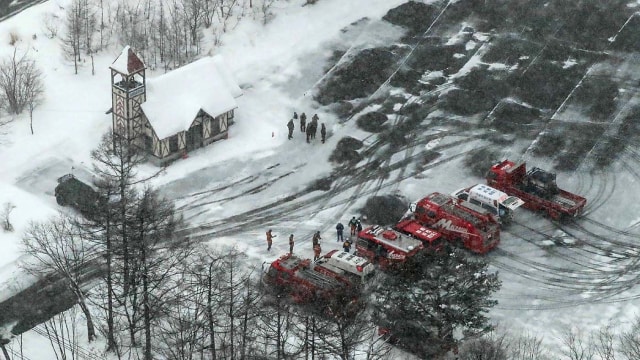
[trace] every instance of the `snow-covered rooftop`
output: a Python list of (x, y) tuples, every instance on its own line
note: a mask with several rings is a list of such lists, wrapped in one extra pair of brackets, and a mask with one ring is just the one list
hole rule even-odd
[(145, 66), (142, 61), (129, 46), (125, 46), (121, 53), (112, 64), (110, 68), (119, 72), (126, 75), (130, 75), (145, 68)]
[(182, 131), (188, 130), (200, 110), (214, 117), (238, 107), (235, 98), (243, 94), (227, 68), (221, 56), (217, 55), (213, 57), (206, 57), (165, 74), (154, 79), (148, 79), (146, 83), (147, 99), (141, 106), (145, 114), (159, 139), (164, 139)]

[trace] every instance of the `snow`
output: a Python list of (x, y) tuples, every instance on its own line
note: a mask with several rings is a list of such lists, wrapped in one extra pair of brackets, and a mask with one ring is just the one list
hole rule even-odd
[[(213, 56), (200, 63), (210, 66), (223, 57), (229, 70), (219, 72), (231, 99), (237, 97), (239, 89), (229, 86), (229, 79), (237, 79), (244, 95), (233, 100), (237, 103), (236, 118), (228, 139), (190, 153), (188, 158), (172, 164), (153, 182), (184, 211), (185, 219), (195, 225), (228, 218), (301, 192), (312, 182), (331, 173), (332, 167), (327, 160), (339, 139), (348, 134), (370, 145), (375, 138), (354, 126), (354, 121), (342, 123), (331, 113), (317, 106), (310, 96), (323, 73), (326, 59), (336, 50), (363, 48), (382, 42), (391, 43), (403, 33), (398, 28), (376, 22), (390, 8), (406, 2), (402, 0), (322, 0), (311, 6), (301, 6), (302, 0), (278, 1), (274, 19), (265, 28), (259, 19), (244, 21), (221, 37), (221, 46), (208, 45)], [(87, 173), (91, 167), (90, 152), (111, 125), (111, 115), (104, 114), (111, 106), (109, 68), (126, 69), (122, 49), (114, 47), (95, 55), (96, 76), (92, 76), (90, 63), (82, 63), (78, 76), (73, 74), (73, 65), (64, 59), (57, 39), (49, 39), (39, 31), (44, 13), (53, 12), (62, 17), (62, 7), (70, 0), (57, 0), (35, 6), (0, 24), (0, 39), (8, 39), (11, 32), (19, 35), (18, 50), (28, 50), (45, 75), (47, 99), (34, 113), (34, 135), (30, 133), (27, 115), (18, 117), (0, 138), (0, 207), (8, 201), (16, 205), (11, 217), (15, 232), (0, 231), (0, 301), (35, 280), (20, 270), (20, 237), (31, 221), (41, 221), (65, 209), (57, 206), (53, 193), (57, 178), (71, 171)], [(473, 137), (442, 135), (424, 146), (442, 154), (433, 162), (439, 164), (392, 186), (376, 187), (377, 179), (348, 188), (327, 199), (315, 200), (318, 191), (310, 191), (292, 201), (297, 207), (235, 232), (213, 237), (207, 243), (213, 246), (235, 246), (257, 264), (274, 259), (289, 249), (284, 239), (292, 232), (296, 235), (296, 252), (311, 257), (310, 236), (316, 229), (322, 232), (324, 252), (341, 245), (334, 240), (334, 225), (356, 214), (369, 195), (397, 191), (413, 201), (435, 191), (449, 193), (464, 185), (483, 181), (469, 176), (459, 160), (445, 161), (477, 147), (481, 142)], [(530, 243), (506, 231), (499, 247), (502, 253), (488, 256), (494, 270), (499, 270), (504, 288), (497, 294), (500, 304), (490, 312), (494, 321), (509, 325), (509, 331), (522, 331), (542, 337), (548, 348), (559, 348), (564, 326), (578, 326), (585, 333), (613, 321), (624, 327), (639, 310), (635, 287), (603, 300), (600, 293), (586, 291), (576, 294), (548, 288), (525, 276), (498, 268), (508, 253), (529, 261), (522, 268), (556, 264), (560, 253), (571, 251), (570, 247), (562, 248), (550, 239), (533, 238)], [(566, 189), (581, 189), (589, 200), (608, 193), (606, 201), (600, 200), (590, 217), (620, 229), (637, 226), (639, 206), (632, 195), (638, 192), (638, 180), (626, 171), (614, 174), (560, 174), (557, 181)], [(309, 118), (316, 112), (331, 134), (325, 143), (306, 144), (296, 122), (293, 140), (287, 140), (286, 125), (294, 111), (306, 112)], [(30, 331), (25, 336), (29, 359), (51, 359), (40, 336)], [(533, 228), (550, 229), (549, 221), (520, 210), (518, 220)], [(169, 95), (191, 107), (175, 117), (194, 118), (191, 108), (202, 105), (207, 99), (193, 100), (192, 96)], [(148, 69), (150, 105), (154, 100), (151, 95), (163, 77), (169, 78), (182, 70), (178, 69), (166, 75)], [(455, 76), (462, 76), (480, 64), (484, 43)], [(265, 251), (264, 230), (271, 226), (277, 236), (271, 254)], [(147, 111), (161, 110), (168, 119), (179, 107), (168, 102)], [(386, 37), (372, 38), (365, 34), (373, 28), (386, 30)], [(176, 80), (175, 88), (189, 90), (186, 77)], [(14, 48), (0, 45), (0, 57), (10, 55)], [(141, 168), (141, 174), (156, 172), (158, 168), (148, 164)], [(488, 41), (489, 35), (475, 33), (473, 37), (478, 43)], [(424, 79), (439, 77), (443, 72), (431, 72)], [(465, 141), (463, 147), (448, 147), (455, 141)], [(364, 18), (368, 19), (346, 31), (342, 30)], [(571, 239), (558, 236), (559, 240), (573, 246)], [(362, 112), (379, 109), (379, 105), (372, 105)], [(511, 149), (505, 148), (503, 155), (508, 156)], [(547, 168), (548, 164), (529, 164)]]
[[(238, 107), (235, 98), (243, 94), (224, 63), (221, 55), (215, 57), (206, 57), (155, 78), (146, 79), (147, 99), (141, 106), (159, 139), (163, 139), (189, 129), (199, 111), (203, 110), (213, 118)], [(184, 89), (177, 93), (176, 89)]]

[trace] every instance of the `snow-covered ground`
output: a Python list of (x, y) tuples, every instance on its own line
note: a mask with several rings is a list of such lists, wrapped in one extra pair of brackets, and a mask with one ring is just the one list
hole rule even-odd
[[(448, 192), (483, 180), (469, 177), (458, 155), (482, 145), (480, 141), (467, 135), (441, 136), (426, 145), (437, 150), (445, 160), (411, 177), (402, 169), (392, 171), (387, 180), (355, 178), (336, 179), (330, 192), (306, 190), (313, 181), (331, 174), (332, 167), (327, 159), (340, 138), (347, 135), (368, 141), (370, 134), (356, 128), (354, 121), (343, 123), (312, 101), (311, 95), (324, 73), (326, 61), (336, 49), (348, 51), (396, 41), (403, 33), (401, 29), (379, 20), (387, 11), (406, 0), (322, 0), (311, 6), (301, 6), (304, 0), (278, 1), (275, 19), (266, 26), (249, 18), (221, 38), (223, 44), (211, 50), (211, 54), (222, 54), (243, 90), (229, 139), (195, 151), (168, 167), (153, 183), (182, 210), (191, 234), (214, 244), (236, 245), (259, 264), (271, 260), (288, 250), (287, 234), (296, 234), (296, 252), (311, 256), (311, 234), (319, 229), (324, 239), (323, 251), (338, 247), (333, 229), (338, 220), (346, 223), (370, 195), (396, 193), (415, 200), (433, 191)], [(40, 26), (45, 12), (59, 13), (68, 0), (57, 0), (38, 5), (0, 24), (0, 57), (10, 55), (9, 34), (19, 34), (18, 50), (28, 50), (44, 73), (48, 98), (34, 113), (34, 135), (30, 134), (27, 116), (18, 117), (0, 139), (0, 205), (10, 202), (16, 205), (11, 217), (15, 232), (0, 232), (0, 301), (30, 280), (16, 268), (20, 260), (20, 234), (31, 221), (43, 220), (59, 211), (52, 193), (58, 177), (67, 173), (86, 174), (91, 167), (89, 154), (111, 123), (111, 115), (104, 114), (111, 106), (108, 66), (122, 50), (117, 45), (97, 55), (95, 77), (86, 63), (75, 76), (72, 65), (62, 57), (58, 39), (47, 39)], [(564, 329), (573, 326), (586, 333), (610, 322), (624, 327), (638, 311), (637, 289), (624, 258), (616, 269), (609, 258), (594, 259), (574, 246), (558, 246), (547, 236), (516, 226), (503, 233), (500, 249), (488, 257), (493, 267), (500, 272), (504, 287), (497, 296), (500, 303), (492, 312), (493, 319), (512, 331), (520, 331), (541, 337), (551, 349), (560, 344)], [(560, 186), (580, 193), (589, 199), (588, 217), (620, 231), (617, 235), (628, 242), (638, 222), (638, 205), (634, 196), (640, 183), (636, 175), (621, 164), (619, 174), (584, 173), (558, 174)], [(328, 142), (307, 144), (296, 123), (293, 140), (287, 140), (286, 125), (294, 111), (318, 115), (328, 128)], [(521, 210), (517, 221), (561, 240), (568, 235), (537, 216)], [(51, 354), (30, 352), (41, 339), (31, 331), (25, 336), (27, 356), (31, 359), (49, 359)], [(504, 149), (504, 156), (518, 158), (527, 144), (517, 143)], [(264, 232), (271, 227), (276, 235), (273, 252), (267, 254)], [(611, 236), (602, 226), (592, 224), (591, 232)], [(594, 236), (584, 242), (602, 241), (604, 247), (615, 246)], [(151, 173), (158, 169), (146, 164), (140, 172)], [(477, 59), (472, 58), (460, 75), (474, 65)], [(544, 168), (549, 165), (526, 159)], [(402, 159), (391, 158), (387, 166)], [(636, 165), (631, 156), (626, 162)], [(150, 77), (161, 73), (148, 71)], [(251, 211), (266, 206), (262, 212)]]

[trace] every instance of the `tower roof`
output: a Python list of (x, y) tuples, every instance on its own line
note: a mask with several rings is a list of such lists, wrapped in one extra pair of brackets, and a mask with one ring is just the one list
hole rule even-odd
[(115, 60), (110, 67), (112, 69), (126, 75), (130, 75), (145, 69), (145, 65), (135, 52), (127, 44), (124, 48), (119, 56)]

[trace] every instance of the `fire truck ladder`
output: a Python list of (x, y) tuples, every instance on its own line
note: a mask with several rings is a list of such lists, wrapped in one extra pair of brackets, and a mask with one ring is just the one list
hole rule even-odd
[(481, 224), (481, 223), (477, 217), (470, 213), (461, 209), (457, 206), (454, 204), (450, 203), (445, 206), (445, 210), (449, 213), (459, 217), (470, 223), (472, 223), (477, 229)]
[(325, 289), (335, 289), (341, 287), (342, 283), (341, 283), (336, 279), (323, 275), (313, 270), (307, 269), (299, 272), (299, 276), (304, 279), (307, 280), (320, 288)]

